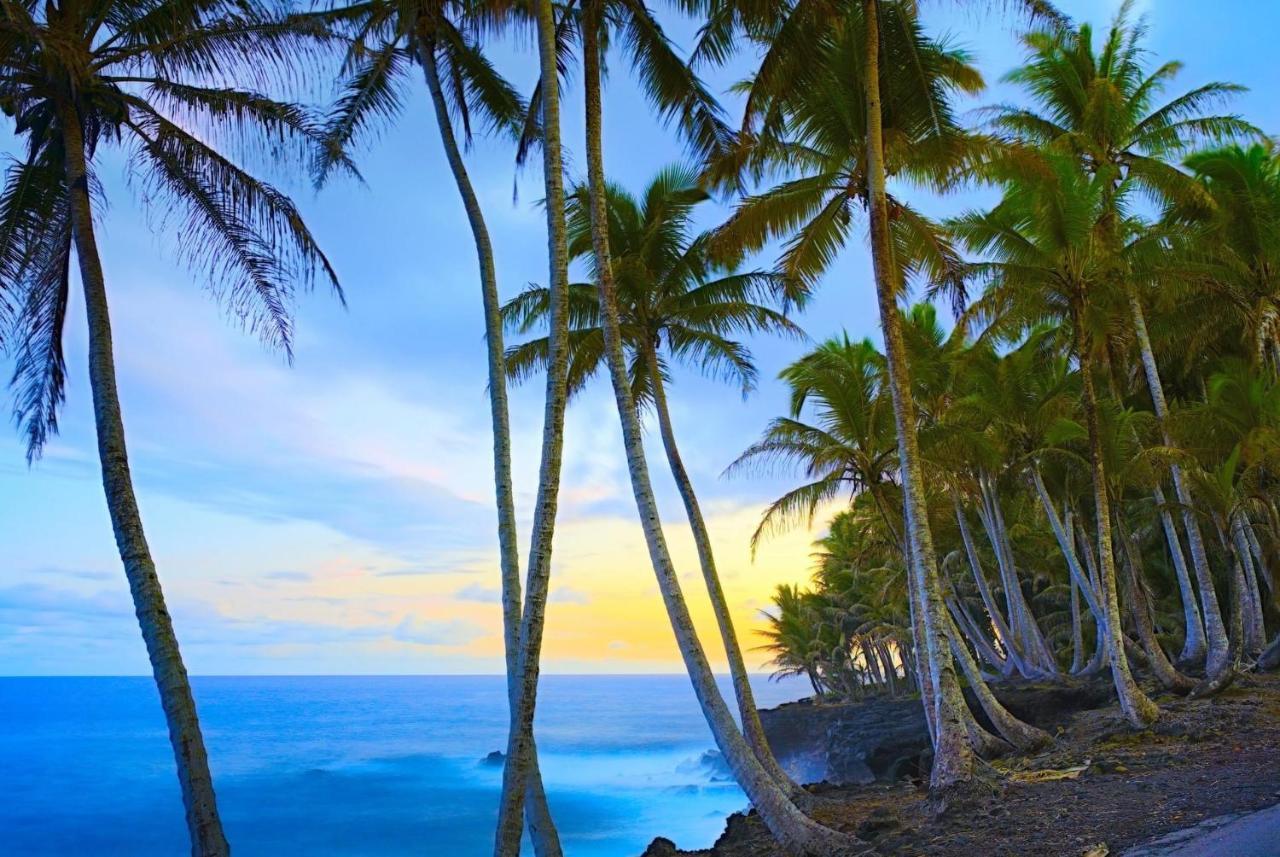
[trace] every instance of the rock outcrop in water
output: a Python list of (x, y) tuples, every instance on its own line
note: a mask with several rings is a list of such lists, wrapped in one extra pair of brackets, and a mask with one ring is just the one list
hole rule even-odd
[[(931, 751), (920, 699), (873, 699), (848, 703), (819, 704), (806, 700), (761, 711), (761, 719), (771, 746), (788, 773), (800, 783), (827, 782), (834, 785), (862, 785), (916, 776), (928, 770)], [(1104, 675), (1091, 680), (1056, 684), (1005, 684), (994, 687), (997, 697), (1016, 717), (1049, 731), (1066, 721), (1075, 712), (1108, 706), (1113, 692)], [(990, 727), (975, 700), (969, 703), (979, 721)]]
[(877, 780), (890, 781), (919, 772), (928, 763), (929, 739), (920, 701), (916, 699), (875, 699), (866, 701), (837, 704), (815, 704), (807, 700), (761, 711), (761, 718), (769, 742), (782, 765), (793, 778), (802, 783), (828, 782), (836, 785), (868, 784)]

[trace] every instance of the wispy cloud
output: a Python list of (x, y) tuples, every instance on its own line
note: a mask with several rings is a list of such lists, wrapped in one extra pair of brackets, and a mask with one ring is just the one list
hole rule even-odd
[(485, 586), (476, 582), (462, 587), (453, 593), (453, 597), (458, 600), (485, 603), (501, 603), (501, 590), (496, 587)]
[(461, 647), (485, 636), (488, 632), (477, 624), (463, 620), (439, 621), (430, 621), (412, 616), (406, 616), (395, 629), (392, 636), (396, 640), (424, 646)]

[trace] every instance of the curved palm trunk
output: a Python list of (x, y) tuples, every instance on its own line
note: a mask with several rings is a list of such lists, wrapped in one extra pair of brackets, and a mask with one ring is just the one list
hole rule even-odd
[[(1089, 662), (1082, 671), (1081, 675), (1089, 675), (1099, 671), (1108, 659), (1107, 655), (1109, 644), (1106, 629), (1105, 616), (1094, 612), (1095, 638), (1095, 650)], [(1075, 530), (1073, 525), (1071, 532), (1080, 542), (1080, 555), (1084, 557), (1089, 574), (1089, 579), (1095, 593), (1102, 591), (1094, 552), (1085, 527)]]
[(1022, 591), (1007, 527), (1004, 520), (998, 492), (992, 478), (985, 475), (978, 477), (983, 503), (983, 520), (996, 555), (1011, 625), (1025, 658), (1031, 659), (1039, 676), (1054, 677), (1059, 671), (1054, 656), (1047, 644)]
[(1104, 625), (1106, 620), (1106, 614), (1099, 594), (1082, 567), (1073, 547), (1069, 534), (1052, 501), (1037, 465), (1031, 468), (1032, 481), (1060, 548), (1067, 563), (1070, 574), (1085, 598), (1086, 603), (1098, 622)]
[(946, 605), (953, 621), (961, 637), (971, 645), (981, 658), (1003, 675), (1012, 671), (1008, 659), (1000, 655), (993, 643), (977, 625), (964, 602), (954, 595), (946, 597)]
[(105, 281), (94, 233), (83, 134), (77, 112), (68, 105), (59, 112), (65, 148), (66, 175), (76, 254), (85, 298), (89, 337), (89, 370), (102, 479), (115, 538), (164, 713), (177, 768), (193, 857), (223, 857), (231, 852), (218, 813), (214, 788), (191, 687), (145, 534), (132, 482), (115, 374), (111, 327)]
[(1163, 490), (1157, 485), (1153, 493), (1178, 583), (1180, 598), (1183, 607), (1185, 635), (1183, 648), (1178, 660), (1185, 663), (1197, 663), (1205, 658), (1207, 650), (1205, 640), (1204, 626), (1175, 522), (1167, 506), (1167, 501)]
[(1018, 719), (1000, 703), (982, 677), (977, 664), (972, 655), (960, 639), (958, 631), (952, 626), (952, 649), (981, 707), (1002, 738), (1021, 751), (1027, 752), (1047, 746), (1053, 741), (1047, 733)]
[(916, 417), (900, 317), (896, 304), (900, 283), (892, 262), (892, 248), (889, 232), (880, 86), (880, 41), (877, 0), (863, 0), (867, 43), (866, 58), (868, 214), (870, 222), (871, 248), (897, 435), (903, 486), (906, 529), (912, 563), (918, 569), (922, 591), (921, 607), (924, 635), (923, 648), (937, 699), (932, 787), (944, 788), (971, 780), (974, 773), (974, 751), (965, 727), (966, 708), (951, 652), (951, 640), (936, 567), (936, 559), (927, 514), (916, 432)]
[(652, 343), (645, 343), (645, 357), (653, 383), (654, 404), (664, 448), (672, 475), (685, 507), (704, 579), (725, 650), (744, 734), (755, 755), (768, 772), (781, 786), (794, 793), (802, 791), (782, 769), (768, 744), (757, 708), (741, 648), (716, 567), (710, 537), (693, 486), (678, 450), (656, 352)]
[[(1228, 667), (1229, 645), (1198, 520), (1194, 512), (1190, 492), (1180, 466), (1171, 463), (1170, 469), (1176, 497), (1182, 509), (1182, 517), (1200, 597), (1207, 651), (1206, 672), (1213, 675)], [(1130, 308), (1144, 372), (1165, 445), (1172, 446), (1173, 442), (1167, 428), (1168, 408), (1154, 355), (1148, 335), (1142, 306), (1136, 294), (1129, 293)]]
[[(513, 705), (495, 841), (495, 857), (518, 857), (520, 846), (525, 793), (532, 776), (534, 761), (533, 726), (547, 596), (549, 592), (550, 564), (560, 481), (567, 393), (568, 337), (567, 295), (568, 289), (568, 262), (555, 33), (556, 25), (552, 0), (537, 0), (535, 7), (540, 74), (546, 85), (542, 88), (542, 117), (545, 199), (547, 221), (550, 289), (547, 375), (541, 459), (518, 644), (516, 705)], [(535, 843), (542, 837), (535, 829)]]
[(1237, 512), (1232, 521), (1232, 539), (1242, 570), (1243, 578), (1242, 583), (1243, 633), (1244, 631), (1243, 650), (1246, 655), (1257, 657), (1265, 645), (1265, 629), (1261, 595), (1253, 557), (1243, 526), (1243, 513)]
[(1243, 529), (1260, 577), (1267, 588), (1268, 592), (1274, 592), (1274, 583), (1270, 569), (1267, 563), (1253, 524), (1249, 516), (1245, 515), (1242, 520)]
[(720, 692), (693, 624), (664, 537), (644, 453), (642, 432), (632, 397), (620, 333), (616, 296), (610, 266), (606, 189), (603, 163), (601, 125), (602, 120), (599, 28), (603, 26), (598, 9), (588, 9), (582, 26), (587, 156), (593, 250), (596, 258), (597, 280), (605, 355), (622, 429), (630, 479), (650, 557), (676, 640), (700, 705), (717, 744), (737, 780), (776, 839), (788, 851), (809, 855), (826, 855), (853, 844), (853, 838), (817, 824), (798, 809), (782, 786), (765, 770), (739, 730)]
[(1006, 653), (1005, 665), (1002, 672), (1007, 678), (1015, 668), (1023, 677), (1029, 678), (1036, 674), (1026, 662), (1018, 648), (1009, 627), (998, 608), (984, 574), (959, 496), (953, 491), (952, 496), (954, 509), (967, 559), (983, 604), (996, 631), (997, 636)]
[(1133, 678), (1125, 652), (1119, 607), (1112, 532), (1112, 518), (1104, 466), (1104, 454), (1093, 373), (1090, 335), (1085, 328), (1081, 307), (1074, 307), (1073, 318), (1083, 389), (1083, 400), (1090, 445), (1091, 470), (1098, 540), (1097, 549), (1101, 589), (1100, 594), (1105, 612), (1105, 624), (1108, 637), (1108, 652), (1118, 699), (1127, 719), (1139, 729), (1148, 726), (1159, 718), (1159, 709), (1142, 691)]
[(1115, 516), (1115, 527), (1119, 540), (1125, 588), (1139, 642), (1147, 658), (1153, 674), (1163, 687), (1176, 693), (1185, 694), (1195, 687), (1195, 682), (1178, 672), (1161, 646), (1155, 632), (1148, 603), (1141, 578), (1140, 559), (1132, 544), (1132, 540), (1118, 509)]
[[(418, 51), (446, 156), (465, 209), (477, 252), (483, 303), (494, 462), (495, 500), (497, 509), (503, 613), (504, 648), (510, 709), (515, 712), (519, 706), (518, 658), (521, 611), (518, 542), (513, 493), (509, 414), (503, 335), (495, 259), (490, 235), (457, 141), (440, 82), (433, 42), (426, 33), (420, 33)], [(536, 748), (531, 741), (524, 814), (537, 857), (556, 857), (562, 853), (557, 832), (549, 809), (537, 761)]]
[(1244, 635), (1240, 593), (1244, 582), (1241, 564), (1233, 546), (1229, 543), (1224, 530), (1224, 522), (1218, 519), (1215, 523), (1221, 547), (1231, 563), (1231, 572), (1228, 576), (1229, 590), (1228, 594), (1229, 616), (1229, 645), (1226, 666), (1217, 673), (1207, 673), (1205, 677), (1190, 693), (1191, 699), (1214, 695), (1229, 687), (1234, 681), (1240, 667)]
[(1077, 674), (1084, 668), (1084, 646), (1080, 607), (1079, 590), (1074, 577), (1069, 577), (1071, 622), (1072, 632), (1072, 660), (1068, 672), (1073, 675)]

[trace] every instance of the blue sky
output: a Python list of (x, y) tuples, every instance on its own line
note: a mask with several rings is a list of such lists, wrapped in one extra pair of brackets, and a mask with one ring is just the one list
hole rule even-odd
[[(340, 182), (315, 195), (302, 179), (286, 179), (342, 276), (349, 308), (320, 292), (300, 299), (294, 367), (233, 325), (172, 256), (178, 234), (149, 227), (110, 152), (99, 165), (110, 199), (100, 235), (112, 304), (123, 407), (142, 512), (189, 666), (196, 673), (494, 672), (502, 669), (480, 302), (470, 236), (420, 87), (413, 88), (404, 116), (361, 156), (366, 186)], [(83, 313), (77, 294), (68, 323), (69, 388), (61, 435), (29, 470), (16, 431), (0, 436), (0, 674), (118, 674), (146, 672), (146, 661), (115, 550), (98, 476), (86, 376)], [(565, 479), (548, 626), (546, 668), (551, 671), (674, 671), (679, 663), (634, 518), (611, 398), (602, 380), (571, 406), (567, 429)], [(686, 460), (708, 508), (730, 600), (741, 624), (752, 624), (774, 584), (806, 580), (813, 532), (799, 531), (769, 544), (753, 563), (745, 545), (763, 504), (793, 483), (784, 477), (726, 481), (719, 474), (786, 404), (775, 373), (805, 350), (802, 342), (751, 341), (763, 382), (751, 399), (687, 373), (678, 374), (671, 401)], [(1233, 4), (1216, 15), (1192, 0), (1147, 0), (1153, 58), (1183, 60), (1178, 92), (1214, 79), (1250, 86), (1237, 109), (1268, 132), (1280, 131), (1274, 64), (1265, 36), (1280, 28), (1280, 5)], [(497, 247), (500, 283), (505, 297), (546, 278), (545, 241), (538, 170), (516, 176), (508, 147), (480, 141), (468, 158)], [(605, 158), (612, 179), (636, 190), (682, 152), (615, 61), (606, 99)], [(815, 340), (835, 334), (875, 335), (876, 316), (867, 257), (857, 242), (844, 253), (799, 322)], [(941, 3), (924, 5), (930, 25), (968, 47), (993, 85), (1020, 57), (1012, 22)], [(517, 501), (526, 532), (536, 477), (542, 406), (540, 382), (512, 392)], [(708, 615), (679, 505), (655, 443), (650, 454), (672, 542), (700, 624)], [(496, 47), (500, 67), (526, 89), (535, 69), (526, 44)], [(581, 100), (571, 89), (564, 111), (570, 169), (581, 172)], [(1102, 26), (1118, 4), (1111, 0), (1063, 1), (1067, 13)], [(988, 197), (971, 193), (924, 204), (939, 214), (978, 205)], [(745, 59), (710, 80), (721, 91), (748, 68)], [(672, 37), (686, 44), (694, 26), (669, 16)], [(707, 227), (723, 218), (727, 209), (710, 203), (701, 214)], [(998, 84), (971, 106), (1013, 96)]]

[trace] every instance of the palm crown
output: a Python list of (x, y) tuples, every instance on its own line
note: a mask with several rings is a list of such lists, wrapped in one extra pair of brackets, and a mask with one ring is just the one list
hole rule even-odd
[[(732, 379), (746, 394), (755, 386), (756, 372), (749, 349), (734, 337), (757, 332), (778, 332), (800, 337), (800, 330), (780, 309), (779, 278), (773, 273), (757, 270), (734, 272), (713, 261), (708, 254), (709, 233), (694, 232), (693, 209), (708, 198), (691, 170), (673, 166), (658, 174), (638, 200), (616, 185), (609, 186), (609, 230), (613, 272), (617, 285), (623, 343), (629, 353), (632, 389), (638, 404), (652, 401), (653, 381), (648, 350), (652, 349), (665, 382), (670, 360), (692, 366), (712, 377)], [(571, 284), (569, 391), (577, 393), (602, 366), (605, 351), (594, 284)], [(526, 290), (502, 308), (507, 325), (523, 334), (545, 323), (549, 293), (539, 285)], [(570, 257), (586, 259), (594, 274), (586, 187), (577, 187), (569, 199), (568, 214)], [(547, 343), (545, 337), (513, 346), (508, 352), (508, 372), (520, 380), (546, 367)]]
[(16, 352), (16, 416), (26, 433), (30, 455), (36, 456), (56, 427), (65, 382), (61, 339), (67, 304), (72, 234), (64, 140), (71, 122), (89, 160), (87, 179), (97, 201), (104, 196), (93, 172), (93, 156), (102, 146), (118, 146), (128, 153), (128, 171), (150, 213), (162, 220), (172, 214), (182, 238), (177, 249), (184, 262), (208, 275), (210, 288), (232, 314), (271, 345), (290, 351), (292, 299), (297, 282), (308, 286), (317, 275), (337, 289), (337, 277), (289, 197), (253, 174), (243, 163), (289, 156), (304, 158), (318, 139), (318, 126), (305, 109), (235, 85), (231, 80), (265, 80), (271, 70), (304, 55), (311, 40), (292, 25), (251, 4), (82, 2), (40, 3), (2, 0), (0, 20), (0, 105), (26, 146), (24, 156), (9, 165), (0, 202), (0, 302), (6, 310), (0, 343)]
[[(772, 188), (746, 197), (716, 237), (716, 251), (728, 258), (760, 249), (773, 239), (785, 238), (778, 270), (797, 288), (812, 288), (846, 243), (857, 212), (867, 205), (868, 184), (866, 150), (865, 21), (855, 4), (834, 24), (815, 33), (803, 56), (809, 60), (793, 68), (798, 59), (794, 54), (775, 59), (789, 64), (786, 75), (773, 67), (774, 52), (767, 53), (757, 74), (739, 87), (749, 98), (739, 142), (730, 155), (712, 164), (712, 176), (725, 182), (782, 178)], [(934, 188), (945, 186), (961, 166), (982, 149), (983, 140), (962, 130), (949, 103), (953, 93), (979, 91), (983, 81), (964, 52), (927, 37), (905, 5), (886, 4), (885, 46), (881, 63), (911, 69), (913, 73), (886, 77), (882, 85), (886, 170), (908, 183)], [(958, 258), (929, 219), (900, 198), (889, 198), (892, 237), (901, 273), (925, 272), (935, 280), (958, 276)]]

